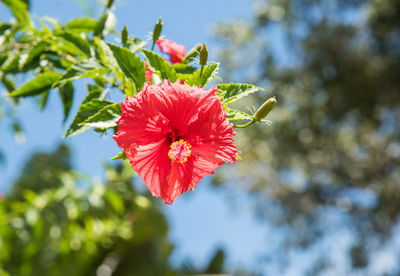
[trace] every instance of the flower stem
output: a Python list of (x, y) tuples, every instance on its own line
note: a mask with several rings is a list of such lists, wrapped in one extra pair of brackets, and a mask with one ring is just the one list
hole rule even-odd
[(243, 125), (233, 125), (233, 127), (240, 128), (244, 128), (249, 126), (256, 122), (257, 120), (253, 118), (252, 120), (247, 123)]

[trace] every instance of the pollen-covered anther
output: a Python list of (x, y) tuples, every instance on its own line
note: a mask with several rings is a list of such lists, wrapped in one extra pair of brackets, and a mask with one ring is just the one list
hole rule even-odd
[(170, 151), (169, 149), (168, 155), (171, 161), (179, 163), (184, 163), (187, 161), (191, 154), (191, 145), (182, 139), (178, 141), (173, 142), (170, 146)]

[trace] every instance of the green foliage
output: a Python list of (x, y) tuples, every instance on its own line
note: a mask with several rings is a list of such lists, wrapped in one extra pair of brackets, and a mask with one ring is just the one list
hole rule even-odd
[(100, 113), (103, 108), (110, 105), (113, 105), (113, 103), (109, 101), (99, 99), (100, 93), (95, 92), (88, 95), (83, 101), (73, 121), (67, 130), (65, 137), (75, 135), (81, 133), (85, 131), (91, 127), (90, 125), (82, 124), (87, 120), (98, 113)]
[(194, 72), (192, 76), (189, 77), (185, 82), (189, 85), (199, 86), (203, 86), (203, 87), (210, 81), (215, 78), (219, 68), (219, 64), (215, 63), (204, 67), (202, 71), (202, 69), (200, 69)]
[(226, 106), (224, 106), (225, 112), (226, 110), (226, 115), (227, 119), (231, 121), (242, 120), (252, 120), (253, 118), (252, 116), (243, 112), (236, 110), (230, 108)]
[[(159, 206), (146, 194), (138, 194), (132, 186), (132, 169), (126, 161), (116, 161), (116, 167), (106, 167), (106, 180), (102, 182), (91, 179), (71, 170), (70, 153), (67, 147), (61, 146), (51, 154), (36, 153), (27, 164), (6, 199), (0, 199), (0, 275), (85, 275), (102, 274), (102, 269), (111, 269), (113, 275), (174, 275), (200, 273), (223, 273), (224, 253), (218, 250), (206, 268), (194, 268), (189, 265), (180, 269), (171, 268), (168, 259), (173, 248), (167, 237), (168, 226)], [(66, 130), (65, 137), (76, 135), (93, 127), (95, 131), (104, 133), (109, 129), (114, 132), (118, 129), (116, 123), (121, 113), (121, 104), (114, 102), (117, 97), (132, 96), (143, 88), (145, 80), (145, 69), (143, 61), (135, 52), (141, 51), (153, 73), (153, 84), (157, 85), (162, 80), (186, 82), (186, 84), (205, 87), (211, 80), (217, 79), (218, 63), (206, 66), (207, 58), (204, 50), (201, 56), (201, 67), (191, 62), (199, 55), (200, 47), (196, 46), (188, 53), (181, 64), (171, 64), (161, 56), (145, 48), (149, 41), (130, 36), (125, 26), (119, 35), (114, 29), (116, 22), (115, 15), (111, 12), (112, 0), (107, 1), (104, 13), (99, 19), (85, 17), (73, 19), (65, 24), (53, 18), (38, 19), (40, 27), (35, 27), (29, 19), (28, 0), (2, 0), (17, 19), (9, 23), (0, 22), (0, 80), (15, 102), (10, 105), (18, 105), (18, 97), (39, 97), (36, 101), (42, 109), (47, 105), (51, 89), (58, 90), (65, 122), (70, 115), (76, 95), (85, 92), (75, 89), (76, 82), (86, 78), (87, 96), (80, 104), (72, 122)], [(252, 116), (225, 106), (229, 120), (250, 120)], [(161, 34), (162, 22), (160, 18), (154, 27), (152, 48)], [(122, 46), (109, 43), (108, 34), (118, 34), (122, 41)], [(245, 91), (236, 94), (220, 89), (223, 93), (242, 98), (251, 92)], [(15, 134), (20, 135), (22, 130), (16, 119), (12, 124)], [(126, 155), (122, 152), (112, 159), (126, 159)], [(25, 81), (15, 89), (15, 82)]]
[(90, 18), (86, 17), (82, 17), (84, 18), (77, 18), (72, 20), (65, 25), (64, 28), (66, 30), (78, 33), (83, 32), (89, 33), (94, 31), (95, 30), (98, 23), (99, 22), (95, 19)]
[(114, 14), (111, 11), (107, 10), (98, 21), (93, 33), (96, 36), (104, 37), (105, 36), (111, 32), (114, 28), (116, 24), (116, 18)]
[(221, 99), (225, 104), (229, 104), (241, 99), (255, 92), (264, 90), (263, 88), (254, 86), (255, 85), (247, 84), (238, 84), (231, 83), (227, 84), (218, 84), (217, 87), (219, 91), (219, 95)]
[[(400, 2), (394, 0), (374, 1), (353, 1), (335, 0), (326, 5), (326, 1), (274, 1), (262, 0), (256, 2), (259, 8), (250, 22), (240, 20), (222, 24), (217, 27), (216, 34), (222, 38), (223, 59), (221, 64), (235, 76), (243, 76), (243, 81), (249, 80), (262, 84), (268, 84), (267, 95), (276, 95), (278, 102), (269, 116), (274, 123), (268, 128), (257, 126), (246, 129), (245, 140), (238, 139), (238, 145), (246, 162), (239, 162), (237, 170), (231, 176), (220, 180), (248, 190), (254, 204), (255, 212), (261, 220), (283, 227), (288, 234), (278, 249), (266, 254), (272, 257), (268, 265), (276, 261), (279, 268), (286, 268), (293, 260), (287, 257), (293, 252), (311, 253), (322, 257), (309, 261), (309, 275), (336, 274), (343, 263), (348, 263), (340, 273), (348, 275), (354, 274), (399, 275), (399, 269), (396, 265), (379, 272), (371, 272), (371, 267), (377, 267), (376, 257), (388, 253), (387, 258), (399, 259), (399, 252), (388, 252), (386, 246), (398, 238), (400, 203), (399, 175), (400, 121), (400, 81), (399, 76), (400, 53), (398, 45), (400, 38)], [(345, 233), (351, 237), (351, 243), (340, 247), (341, 240), (336, 233)], [(265, 100), (265, 94), (247, 98), (248, 103)], [(325, 246), (328, 240), (337, 253), (331, 256)], [(337, 262), (336, 255), (343, 256), (343, 261)], [(244, 105), (237, 102), (238, 109)]]
[(47, 91), (51, 88), (53, 84), (57, 82), (61, 77), (62, 76), (60, 73), (54, 72), (46, 72), (39, 75), (32, 80), (28, 82), (18, 89), (10, 93), (9, 95), (13, 97), (19, 97), (34, 96)]
[(143, 86), (145, 79), (145, 69), (142, 62), (139, 57), (138, 57), (127, 49), (111, 44), (107, 44), (110, 48), (120, 68), (125, 74), (128, 77), (136, 84), (137, 90), (141, 90)]
[(78, 125), (83, 126), (87, 126), (94, 127), (98, 129), (105, 130), (109, 128), (117, 126), (116, 125), (116, 120), (118, 120), (121, 114), (121, 104), (119, 103), (114, 103), (116, 104), (111, 104), (107, 105), (98, 111), (98, 112), (93, 115), (89, 117), (83, 122)]
[(57, 88), (59, 89), (59, 94), (63, 104), (64, 114), (64, 122), (66, 121), (68, 117), (72, 106), (74, 94), (74, 87), (71, 82), (67, 82)]
[(145, 49), (141, 49), (147, 61), (148, 65), (154, 73), (155, 72), (156, 72), (160, 74), (161, 79), (168, 79), (172, 82), (174, 82), (177, 80), (177, 76), (175, 71), (173, 67), (163, 58), (159, 55), (151, 51)]
[(29, 17), (28, 8), (28, 4), (21, 0), (2, 0), (2, 3), (6, 5), (9, 8), (16, 18), (21, 26), (31, 26), (32, 24)]

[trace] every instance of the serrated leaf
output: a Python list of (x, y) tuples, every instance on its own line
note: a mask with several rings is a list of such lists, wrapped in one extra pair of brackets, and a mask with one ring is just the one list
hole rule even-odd
[(74, 87), (71, 82), (67, 82), (62, 85), (58, 87), (59, 91), (59, 94), (63, 105), (64, 113), (64, 123), (67, 119), (72, 106), (74, 93)]
[(92, 32), (95, 30), (98, 23), (98, 20), (86, 17), (82, 17), (84, 18), (80, 18), (74, 19), (66, 24), (64, 27), (64, 29), (71, 31), (80, 33), (81, 32)]
[(242, 120), (252, 120), (253, 118), (252, 116), (248, 114), (237, 110), (232, 109), (228, 108), (230, 107), (224, 106), (224, 108), (226, 111), (226, 116), (229, 121)]
[(111, 104), (104, 107), (96, 113), (83, 122), (78, 125), (82, 125), (80, 126), (86, 125), (92, 127), (99, 128), (104, 130), (113, 127), (117, 126), (116, 121), (120, 118), (121, 112), (121, 104), (119, 103), (114, 103), (116, 104)]
[(190, 85), (200, 86), (200, 84), (203, 88), (208, 82), (215, 78), (219, 68), (219, 64), (215, 63), (204, 67), (201, 76), (200, 75), (201, 71), (200, 69), (194, 72), (191, 78), (186, 81), (187, 84)]
[(108, 101), (103, 100), (99, 100), (100, 93), (94, 92), (88, 95), (82, 103), (73, 121), (66, 132), (65, 137), (72, 136), (83, 132), (89, 129), (91, 126), (83, 125), (79, 125), (86, 120), (91, 116), (95, 114), (104, 107), (113, 103)]
[(265, 89), (249, 84), (236, 84), (231, 83), (227, 84), (218, 84), (217, 87), (220, 92), (218, 94), (223, 102), (227, 104), (234, 102), (251, 94), (258, 91), (264, 90)]
[(8, 95), (14, 97), (19, 97), (34, 96), (47, 91), (51, 88), (53, 84), (59, 80), (62, 76), (62, 74), (55, 72), (46, 72), (37, 76), (32, 80), (27, 82), (23, 86), (16, 90), (15, 90)]
[(161, 73), (160, 74), (161, 79), (168, 79), (172, 82), (175, 82), (177, 78), (176, 72), (175, 72), (174, 68), (170, 65), (168, 61), (167, 61), (159, 55), (151, 51), (145, 49), (141, 49), (147, 61), (148, 65), (152, 71), (157, 72)]
[(116, 24), (116, 18), (114, 14), (111, 11), (107, 10), (106, 11), (99, 20), (94, 31), (94, 35), (97, 36), (103, 37), (105, 36), (113, 30)]
[(2, 0), (2, 4), (3, 2), (11, 11), (14, 15), (18, 22), (23, 26), (32, 25), (32, 23), (29, 17), (28, 8), (28, 4), (21, 0)]
[(60, 37), (73, 44), (85, 53), (87, 57), (90, 57), (91, 55), (90, 45), (88, 41), (82, 38), (82, 37), (69, 32), (63, 32), (63, 33), (56, 35)]
[(145, 70), (142, 60), (134, 54), (127, 49), (118, 46), (113, 44), (107, 43), (113, 54), (120, 68), (124, 73), (128, 77), (135, 83), (138, 90), (142, 89), (145, 79)]

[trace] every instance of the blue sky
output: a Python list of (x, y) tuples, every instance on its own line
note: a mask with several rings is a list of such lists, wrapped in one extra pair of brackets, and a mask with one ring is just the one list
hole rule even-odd
[[(164, 206), (170, 223), (170, 236), (177, 246), (173, 256), (174, 263), (189, 259), (200, 265), (204, 265), (217, 247), (226, 249), (230, 266), (243, 266), (253, 270), (259, 267), (257, 257), (265, 250), (267, 225), (262, 225), (253, 218), (250, 208), (246, 208), (246, 199), (241, 200), (245, 207), (240, 211), (233, 211), (227, 197), (221, 192), (209, 186), (209, 178), (205, 178), (197, 187), (194, 192), (184, 194), (171, 206)], [(8, 129), (10, 121), (4, 120), (0, 126), (0, 148), (5, 152), (6, 164), (0, 168), (1, 179), (0, 192), (4, 192), (18, 175), (24, 163), (33, 152), (54, 149), (60, 142), (66, 142), (73, 149), (73, 163), (75, 168), (93, 177), (103, 178), (102, 164), (120, 151), (111, 137), (103, 137), (92, 131), (63, 140), (61, 138), (72, 118), (68, 120), (65, 126), (61, 125), (63, 118), (61, 104), (58, 97), (51, 95), (46, 112), (40, 112), (33, 100), (23, 100), (17, 111), (26, 135), (26, 141), (18, 144)], [(212, 24), (233, 18), (245, 18), (251, 15), (251, 0), (204, 0), (200, 1), (184, 0), (173, 0), (169, 1), (157, 0), (138, 1), (116, 0), (115, 13), (118, 19), (117, 30), (122, 30), (123, 24), (127, 26), (130, 34), (142, 38), (152, 30), (155, 22), (160, 16), (164, 22), (163, 35), (183, 45), (189, 49), (196, 44), (205, 42), (208, 46), (212, 57), (215, 41), (210, 37)], [(39, 0), (32, 0), (32, 14), (37, 17), (50, 16), (65, 22), (73, 18), (86, 15), (84, 9), (76, 1), (60, 0), (47, 1)], [(82, 83), (77, 85), (77, 96), (70, 114), (74, 115), (85, 93)], [(92, 0), (91, 5), (94, 16), (98, 17), (104, 7)], [(4, 21), (9, 16), (4, 6), (0, 5), (0, 16)]]

